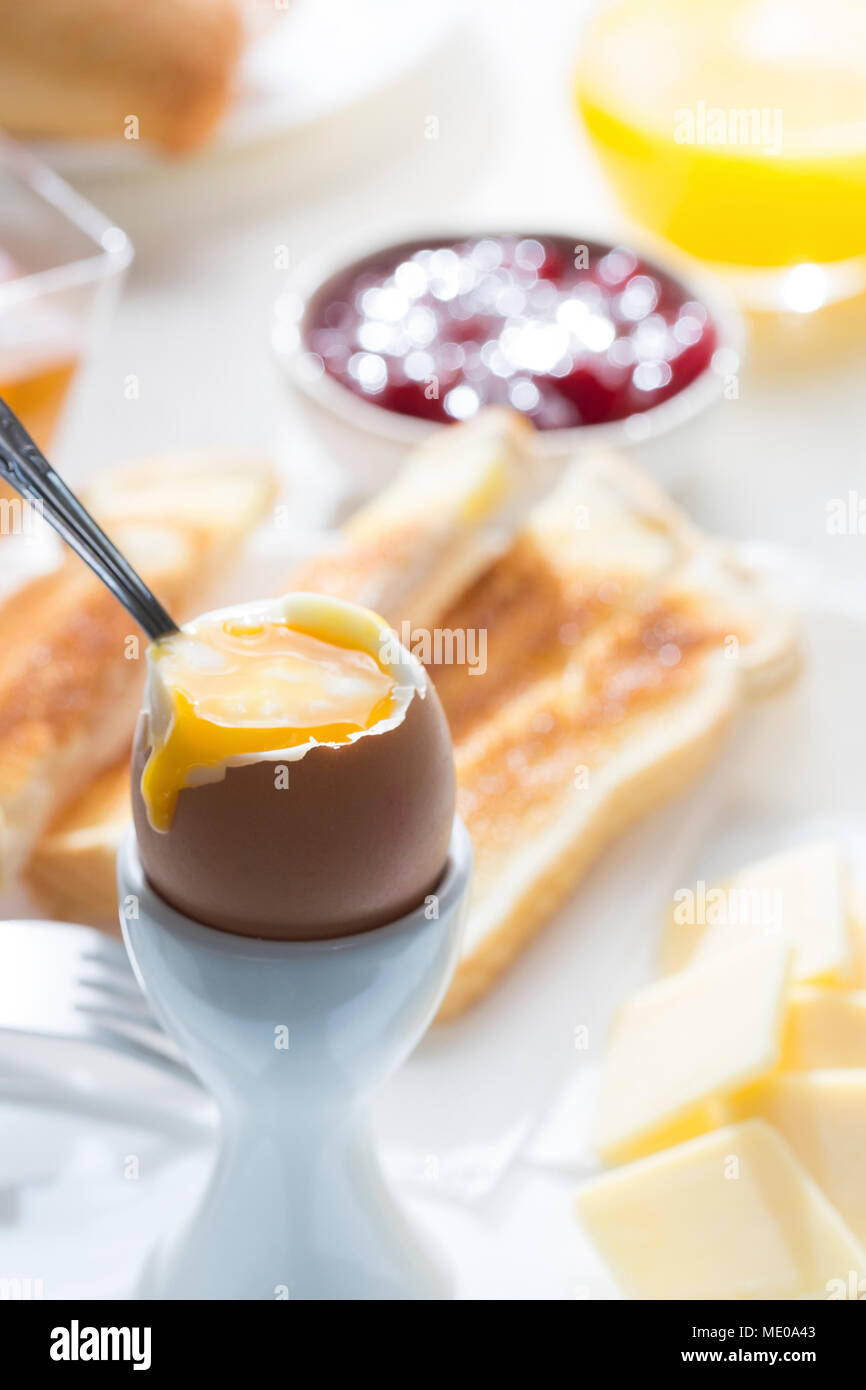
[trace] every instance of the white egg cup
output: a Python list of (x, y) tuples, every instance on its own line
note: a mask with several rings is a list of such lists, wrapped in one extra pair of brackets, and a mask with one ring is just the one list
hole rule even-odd
[(118, 856), (121, 927), (136, 974), (158, 1018), (219, 1105), (222, 1122), (221, 1148), (205, 1195), (184, 1229), (155, 1251), (144, 1277), (140, 1297), (180, 1299), (438, 1299), (452, 1296), (449, 1276), (419, 1240), (388, 1191), (370, 1138), (366, 1110), (371, 1093), (408, 1055), (430, 1024), (454, 971), (468, 898), (473, 857), (466, 829), (455, 819), (446, 869), (432, 899), (401, 919), (369, 932), (316, 942), (269, 941), (218, 931), (173, 910), (148, 884), (131, 831)]

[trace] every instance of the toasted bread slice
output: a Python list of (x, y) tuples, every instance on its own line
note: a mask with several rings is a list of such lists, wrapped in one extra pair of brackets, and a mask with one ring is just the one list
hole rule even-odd
[(723, 631), (726, 655), (737, 664), (748, 689), (771, 688), (794, 672), (798, 648), (791, 619), (774, 606), (770, 611), (765, 593), (728, 546), (704, 536), (653, 481), (617, 456), (587, 457), (571, 467), (556, 488), (537, 504), (509, 550), (480, 576), (439, 619), (444, 630), (485, 633), (487, 665), (482, 677), (469, 665), (436, 665), (434, 672), (437, 689), (446, 707), (455, 743), (459, 746), (477, 723), (488, 723), (500, 707), (522, 691), (534, 689), (539, 678), (565, 673), (592, 633), (654, 589), (665, 576), (677, 574), (679, 590), (700, 595), (701, 611)]
[(275, 497), (275, 480), (270, 464), (258, 456), (244, 456), (235, 452), (189, 451), (142, 458), (96, 475), (81, 489), (81, 497), (109, 532), (113, 524), (155, 523), (161, 526), (168, 522), (206, 541), (203, 557), (212, 568), (262, 520)]
[[(472, 904), (462, 956), (440, 1016), (453, 1018), (484, 993), (563, 900), (612, 839), (647, 812), (687, 787), (715, 756), (738, 704), (738, 672), (719, 650), (721, 633), (710, 625), (695, 622), (662, 598), (641, 614), (623, 613), (591, 638), (579, 662), (554, 678), (540, 680), (457, 747), (458, 807), (470, 832), (476, 859)], [(665, 647), (679, 650), (676, 666), (668, 666)], [(652, 646), (659, 627), (665, 632), (666, 642)]]
[(328, 547), (298, 565), (289, 578), (288, 588), (327, 593), (359, 603), (383, 615), (398, 631), (404, 622), (429, 627), (511, 540), (531, 492), (538, 486), (529, 451), (530, 428), (523, 418), (505, 410), (490, 409), (466, 425), (444, 431), (411, 453), (405, 466), (391, 484), (347, 521)]
[(131, 818), (128, 757), (101, 773), (71, 805), (64, 809), (39, 842), (27, 866), (26, 875), (27, 884), (51, 915), (62, 920), (84, 922), (118, 932), (118, 909), (114, 867), (118, 850)]
[[(484, 635), (486, 665), (436, 664), (434, 671), (436, 685), (447, 711), (455, 744), (460, 745), (476, 725), (490, 723), (499, 708), (543, 678), (563, 673), (591, 632), (634, 599), (641, 589), (691, 556), (696, 541), (687, 521), (659, 490), (614, 458), (587, 459), (569, 469), (557, 487), (534, 508), (509, 549), (448, 607), (440, 619), (443, 630)], [(635, 481), (631, 492), (623, 487), (627, 478)]]
[(554, 491), (537, 506), (512, 547), (442, 619), (449, 629), (482, 626), (488, 631), (488, 672), (481, 677), (465, 667), (435, 668), (434, 677), (454, 733), (460, 808), (472, 836), (476, 859), (472, 906), (463, 956), (439, 1017), (453, 1017), (484, 992), (578, 881), (608, 842), (640, 816), (684, 788), (712, 758), (743, 696), (783, 680), (797, 667), (794, 623), (722, 544), (705, 538), (655, 485), (621, 460), (603, 459), (577, 463)]
[[(129, 616), (77, 558), (68, 553), (57, 568), (28, 582), (0, 605), (0, 644), (5, 655), (0, 673), (0, 884), (7, 885), (56, 813), (86, 787), (94, 775), (117, 760), (129, 744), (141, 695), (144, 641)], [(132, 467), (117, 492), (124, 494), (122, 506), (99, 482), (84, 491), (85, 500), (171, 612), (182, 615), (198, 602), (209, 579), (272, 501), (274, 484), (270, 470), (263, 462), (220, 460), (207, 467), (200, 458), (188, 465), (172, 457)], [(224, 488), (231, 502), (221, 509), (216, 500)], [(163, 501), (160, 517), (157, 498), (161, 481)]]

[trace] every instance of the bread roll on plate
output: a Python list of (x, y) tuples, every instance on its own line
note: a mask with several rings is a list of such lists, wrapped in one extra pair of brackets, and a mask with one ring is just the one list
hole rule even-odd
[(228, 105), (245, 36), (242, 0), (148, 0), (143, 5), (117, 0), (0, 0), (0, 127), (21, 137), (140, 139), (174, 152), (189, 151), (206, 141)]

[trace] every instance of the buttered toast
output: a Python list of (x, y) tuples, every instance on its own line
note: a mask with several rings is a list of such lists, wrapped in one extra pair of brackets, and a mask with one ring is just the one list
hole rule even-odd
[(385, 489), (348, 519), (331, 541), (291, 571), (289, 587), (349, 599), (384, 615), (398, 629), (405, 620), (420, 626), (434, 624), (445, 610), (489, 565), (512, 539), (532, 492), (538, 485), (529, 448), (532, 430), (523, 416), (494, 407), (467, 424), (433, 437), (410, 454), (403, 468)]
[[(0, 884), (7, 886), (56, 814), (129, 748), (143, 682), (143, 640), (131, 619), (77, 557), (66, 553), (56, 568), (27, 582), (0, 605), (0, 644), (4, 653), (0, 678)], [(268, 508), (275, 490), (269, 466), (255, 459), (186, 457), (152, 459), (112, 473), (110, 489), (99, 480), (81, 492), (86, 503), (171, 612), (187, 613), (200, 602), (206, 585)]]
[(565, 897), (607, 844), (640, 816), (684, 788), (716, 753), (731, 718), (750, 691), (780, 683), (796, 669), (797, 643), (792, 619), (769, 600), (756, 577), (741, 567), (726, 547), (702, 535), (650, 480), (616, 457), (578, 461), (532, 513), (511, 547), (441, 618), (448, 631), (477, 627), (487, 631), (487, 670), (483, 676), (458, 665), (432, 671), (454, 734), (458, 779), (458, 805), (472, 837), (476, 863), (472, 906), (462, 958), (440, 1016), (452, 1018), (482, 994)]

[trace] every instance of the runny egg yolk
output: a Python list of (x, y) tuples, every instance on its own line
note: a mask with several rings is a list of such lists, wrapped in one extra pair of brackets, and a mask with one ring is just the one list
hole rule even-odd
[(310, 742), (336, 744), (348, 742), (351, 736), (369, 730), (394, 712), (396, 680), (369, 651), (344, 645), (278, 621), (249, 622), (230, 619), (197, 625), (193, 631), (170, 634), (153, 647), (151, 657), (171, 702), (171, 716), (162, 735), (151, 730), (152, 748), (142, 776), (141, 789), (150, 822), (157, 831), (169, 830), (179, 794), (196, 769), (216, 767), (228, 759), (291, 749)]

